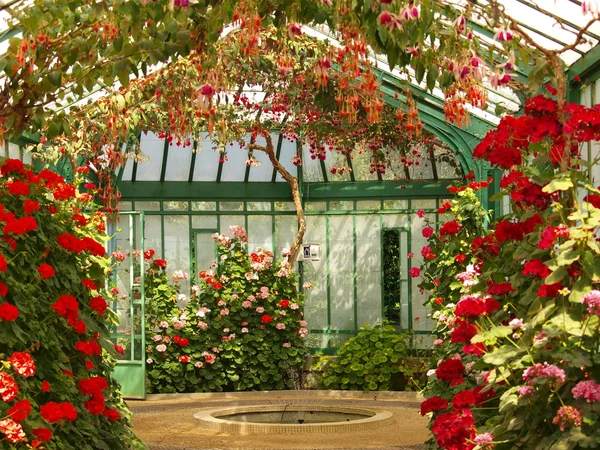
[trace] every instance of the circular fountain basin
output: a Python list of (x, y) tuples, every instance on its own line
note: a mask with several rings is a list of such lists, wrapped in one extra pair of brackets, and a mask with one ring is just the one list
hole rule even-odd
[(212, 409), (200, 411), (194, 415), (194, 419), (203, 427), (234, 434), (259, 434), (268, 433), (281, 434), (322, 433), (371, 428), (388, 424), (392, 419), (392, 413), (387, 411), (379, 411), (370, 409), (338, 406), (281, 404)]

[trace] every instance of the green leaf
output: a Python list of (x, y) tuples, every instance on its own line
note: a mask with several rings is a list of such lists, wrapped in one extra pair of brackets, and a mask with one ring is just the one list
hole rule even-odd
[(550, 183), (543, 187), (542, 191), (546, 193), (552, 193), (558, 191), (564, 191), (569, 189), (574, 186), (572, 180), (569, 178), (564, 177), (560, 178), (553, 179)]
[(62, 75), (61, 71), (57, 70), (56, 70), (49, 73), (48, 76), (49, 81), (56, 87), (60, 87), (62, 82)]
[(485, 354), (483, 357), (484, 362), (497, 366), (505, 364), (508, 360), (517, 357), (522, 351), (521, 349), (517, 349), (513, 346), (504, 345), (500, 347), (495, 349), (490, 353)]

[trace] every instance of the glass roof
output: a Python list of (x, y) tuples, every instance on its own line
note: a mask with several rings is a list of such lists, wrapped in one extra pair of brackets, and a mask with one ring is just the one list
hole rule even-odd
[[(205, 139), (193, 143), (193, 149), (178, 146), (150, 132), (141, 134), (140, 141), (141, 156), (127, 155), (128, 151), (125, 145), (122, 149), (123, 153), (128, 156), (126, 165), (120, 169), (118, 176), (120, 181), (127, 182), (155, 181), (204, 182), (284, 182), (263, 152), (257, 151), (252, 155), (253, 161), (249, 160), (248, 151), (236, 143), (228, 145), (225, 158), (215, 148), (215, 144), (204, 134)], [(449, 149), (441, 146), (435, 148), (433, 158), (411, 165), (407, 170), (399, 161), (393, 161), (391, 168), (384, 174), (371, 173), (370, 154), (356, 149), (351, 160), (335, 152), (331, 152), (325, 161), (312, 159), (307, 146), (303, 146), (303, 163), (302, 172), (303, 180), (307, 182), (366, 181), (389, 180), (425, 180), (454, 179), (462, 177), (462, 171), (456, 155)], [(293, 176), (298, 176), (298, 167), (293, 164), (292, 160), (297, 151), (297, 142), (283, 138), (279, 133), (274, 132), (270, 134), (277, 147), (277, 153), (282, 164)], [(346, 170), (341, 174), (331, 174), (332, 167), (344, 166)], [(259, 145), (264, 144), (264, 137), (255, 141)]]

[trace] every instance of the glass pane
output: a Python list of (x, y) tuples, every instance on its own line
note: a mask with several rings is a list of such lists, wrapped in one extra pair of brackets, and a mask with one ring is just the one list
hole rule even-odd
[(217, 230), (217, 225), (218, 221), (217, 216), (207, 215), (202, 215), (200, 216), (196, 215), (192, 217), (192, 228), (197, 229), (204, 229)]
[(248, 154), (246, 148), (241, 148), (238, 142), (226, 145), (226, 159), (223, 166), (221, 177), (221, 181), (243, 181), (245, 178), (246, 169), (247, 167), (246, 162), (248, 158)]
[(145, 215), (145, 225), (144, 229), (145, 233), (145, 242), (144, 242), (146, 250), (151, 249), (155, 250), (155, 257), (160, 258), (162, 255), (162, 231), (161, 216), (155, 215)]
[(378, 177), (376, 172), (371, 173), (371, 152), (367, 150), (359, 150), (357, 147), (353, 152), (351, 161), (355, 180), (360, 181), (376, 181)]
[(230, 237), (231, 235), (229, 227), (234, 225), (241, 226), (245, 228), (245, 217), (241, 215), (224, 215), (220, 217), (220, 233)]
[[(271, 181), (273, 176), (273, 167), (269, 159), (267, 154), (261, 151), (254, 151), (252, 157), (256, 161), (255, 165), (251, 166), (249, 176), (249, 181), (263, 181), (261, 182)], [(256, 140), (256, 144), (263, 146), (267, 143), (263, 136), (261, 136)], [(273, 145), (276, 146), (277, 144), (278, 135), (272, 133)]]
[(435, 199), (430, 199), (428, 200), (412, 200), (411, 203), (411, 209), (413, 210), (417, 210), (421, 209), (425, 210), (429, 209), (433, 210), (437, 209), (437, 204)]
[(354, 208), (354, 202), (351, 200), (346, 200), (342, 201), (330, 201), (329, 204), (329, 210), (353, 210)]
[(242, 202), (221, 202), (220, 201), (219, 206), (220, 211), (243, 211), (244, 209), (244, 203)]
[(271, 202), (247, 202), (246, 206), (248, 211), (270, 211), (271, 209)]
[(305, 343), (308, 348), (328, 348), (328, 335), (323, 333), (310, 333), (306, 339), (305, 338)]
[(389, 210), (407, 210), (408, 208), (408, 201), (406, 200), (384, 200), (383, 205), (384, 205), (384, 209)]
[(193, 211), (216, 211), (216, 202), (210, 202), (200, 201), (198, 202), (191, 202), (191, 207)]
[(353, 216), (329, 216), (329, 241), (330, 245), (329, 258), (330, 281), (331, 329), (354, 329), (354, 254), (353, 231)]
[[(276, 250), (276, 256), (280, 256), (283, 248), (290, 248), (296, 236), (298, 227), (297, 217), (293, 216), (275, 216)], [(312, 236), (309, 237), (308, 232), (305, 236), (305, 241), (312, 242)]]
[[(297, 176), (297, 166), (293, 164), (292, 160), (297, 152), (297, 148), (296, 141), (291, 141), (284, 139), (281, 147), (279, 161), (287, 170), (293, 176)], [(280, 174), (277, 172), (276, 181), (278, 182), (282, 182), (284, 181)]]
[(320, 249), (321, 257), (319, 261), (304, 261), (304, 281), (312, 284), (312, 289), (304, 291), (306, 295), (305, 310), (305, 317), (308, 323), (309, 329), (326, 329), (328, 326), (328, 301), (327, 278), (327, 265), (326, 258), (327, 254), (326, 227), (326, 216), (308, 216), (306, 237), (311, 243), (320, 244)]
[(136, 211), (159, 211), (160, 209), (160, 202), (157, 201), (153, 202), (136, 201), (134, 205)]
[[(327, 175), (329, 181), (350, 181), (350, 172), (347, 160), (345, 156), (338, 152), (334, 151), (329, 151), (329, 148), (327, 151), (327, 156), (324, 162), (326, 167)], [(335, 169), (335, 173), (332, 173), (332, 169)]]
[(189, 206), (189, 203), (185, 201), (167, 201), (163, 202), (163, 207), (165, 211), (187, 211)]
[(403, 228), (408, 227), (408, 214), (384, 214), (383, 217), (383, 226), (387, 228)]
[(317, 158), (313, 159), (309, 150), (309, 144), (303, 144), (303, 154), (302, 169), (303, 177), (304, 181), (309, 182), (322, 182), (324, 181), (322, 169), (320, 160)]
[(295, 211), (295, 206), (293, 202), (275, 202), (274, 204), (275, 208), (273, 208), (277, 211)]
[(119, 211), (131, 211), (132, 209), (132, 202), (126, 201), (128, 202), (119, 202), (118, 207)]
[(146, 159), (144, 162), (138, 162), (136, 176), (136, 181), (159, 181), (161, 174), (165, 140), (163, 139), (159, 139), (157, 135), (151, 132), (146, 133), (148, 134), (142, 133), (140, 141), (140, 148)]
[(415, 161), (415, 163), (409, 168), (410, 178), (412, 180), (430, 180), (434, 179), (432, 165), (431, 160), (427, 157), (421, 157), (420, 160)]
[(306, 211), (326, 211), (327, 209), (326, 202), (307, 202), (306, 205)]
[(9, 142), (8, 145), (8, 152), (9, 158), (14, 159), (20, 159), (20, 147), (16, 144)]
[(359, 327), (366, 323), (373, 325), (381, 322), (382, 301), (381, 290), (381, 236), (379, 220), (379, 215), (356, 215), (355, 219), (356, 223), (356, 274), (358, 321)]
[(189, 177), (193, 152), (193, 145), (185, 146), (178, 146), (174, 144), (170, 144), (168, 151), (167, 164), (165, 174), (165, 181), (188, 181)]
[(212, 233), (197, 233), (196, 236), (195, 260), (196, 264), (195, 268), (197, 273), (203, 270), (207, 270), (211, 267), (211, 263), (216, 259), (216, 244), (212, 237)]
[[(188, 273), (190, 269), (189, 226), (189, 216), (185, 215), (180, 215), (174, 216), (166, 215), (164, 218), (164, 257), (168, 262), (167, 271), (170, 275), (177, 270), (182, 270)], [(182, 293), (186, 293), (189, 289), (189, 280), (184, 280), (179, 283)]]
[(378, 200), (367, 200), (365, 201), (357, 201), (356, 204), (356, 209), (359, 210), (380, 210), (381, 208), (381, 202)]
[(437, 173), (439, 179), (445, 179), (460, 178), (462, 175), (459, 161), (455, 154), (449, 149), (439, 147), (435, 147), (434, 151)]
[(272, 216), (248, 216), (248, 247), (249, 251), (252, 251), (259, 247), (272, 251), (273, 247), (273, 229)]
[(215, 144), (208, 139), (207, 134), (203, 134), (204, 138), (197, 142), (197, 152), (194, 169), (193, 181), (216, 181), (219, 164), (219, 160), (222, 155), (214, 149)]

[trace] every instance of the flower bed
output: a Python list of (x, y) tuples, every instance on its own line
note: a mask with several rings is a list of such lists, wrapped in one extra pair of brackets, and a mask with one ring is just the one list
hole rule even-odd
[(109, 376), (115, 362), (115, 349), (109, 340), (109, 327), (116, 323), (116, 315), (107, 307), (110, 298), (102, 288), (109, 268), (103, 243), (105, 222), (102, 214), (93, 212), (92, 194), (78, 194), (76, 188), (51, 171), (45, 170), (36, 175), (18, 160), (6, 160), (0, 166), (0, 224), (3, 234), (0, 244), (0, 446), (6, 449), (36, 448), (61, 449), (101, 448), (108, 449), (144, 448), (132, 432), (127, 409), (119, 395), (117, 382)]
[(583, 160), (579, 154), (580, 144), (600, 139), (600, 110), (567, 104), (562, 111), (554, 100), (539, 96), (527, 101), (523, 117), (506, 117), (475, 149), (475, 154), (506, 170), (500, 184), (502, 194), (510, 196), (513, 213), (499, 219), (489, 231), (483, 227), (484, 214), (473, 190), (481, 188), (481, 183), (473, 182), (467, 187), (452, 189), (459, 196), (447, 207), (457, 218), (443, 225), (437, 233), (430, 233), (426, 260), (422, 287), (430, 291), (430, 304), (438, 321), (435, 364), (431, 370), (421, 414), (432, 414), (433, 443), (444, 449), (546, 449), (597, 448), (600, 444), (598, 405), (600, 401), (600, 247), (597, 239), (600, 221), (600, 191), (590, 184), (588, 171), (596, 162)]
[[(201, 392), (284, 389), (292, 386), (293, 380), (292, 373), (301, 368), (305, 349), (303, 339), (308, 333), (302, 314), (303, 301), (297, 290), (297, 284), (286, 259), (274, 264), (272, 252), (259, 249), (249, 255), (246, 249), (246, 231), (240, 227), (231, 227), (232, 237), (215, 234), (218, 251), (218, 264), (209, 270), (200, 272), (198, 285), (193, 286), (190, 299), (180, 293), (176, 283), (188, 275), (180, 271), (173, 273), (173, 284), (169, 281), (166, 272), (166, 261), (153, 258), (153, 252), (147, 252), (146, 293), (148, 298), (147, 315), (147, 361), (148, 391), (153, 392)], [(187, 303), (183, 308), (178, 301)]]

